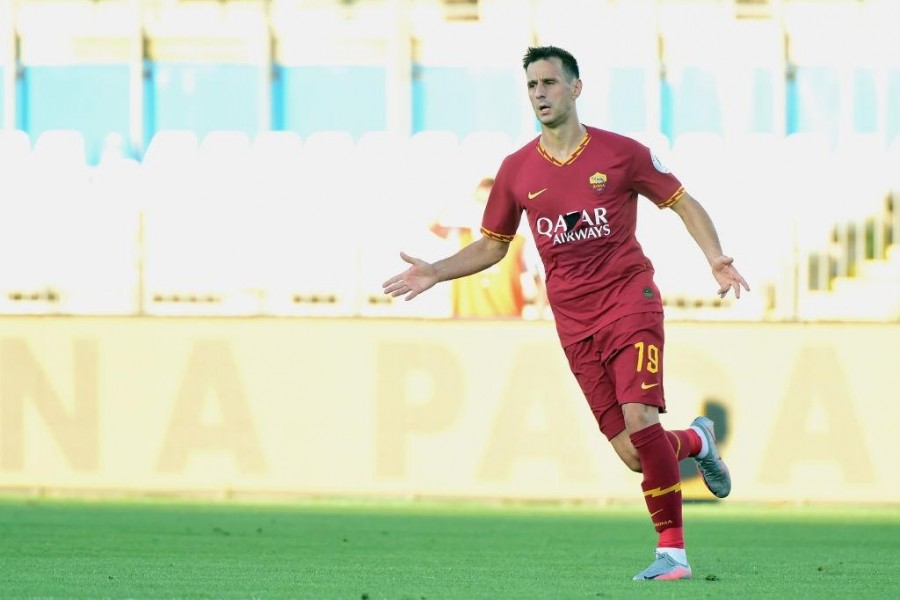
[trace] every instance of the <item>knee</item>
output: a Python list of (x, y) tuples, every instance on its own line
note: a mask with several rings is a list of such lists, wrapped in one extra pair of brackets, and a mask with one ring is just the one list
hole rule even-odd
[(632, 471), (638, 473), (642, 473), (642, 468), (641, 463), (636, 451), (620, 456), (626, 466)]
[(640, 431), (652, 425), (656, 422), (658, 422), (658, 416), (644, 412), (631, 414), (625, 421), (627, 431), (630, 433)]
[(643, 472), (638, 452), (631, 441), (627, 430), (623, 430), (622, 432), (610, 440), (613, 447), (616, 453), (620, 459), (630, 470), (639, 473)]
[(659, 422), (659, 408), (652, 406), (634, 403), (623, 406), (623, 416), (626, 429), (630, 434), (644, 429), (654, 424)]

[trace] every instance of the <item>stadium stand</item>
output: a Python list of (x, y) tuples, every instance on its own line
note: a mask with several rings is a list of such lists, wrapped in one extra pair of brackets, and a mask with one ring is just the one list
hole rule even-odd
[(385, 132), (374, 133), (362, 137), (357, 145), (356, 171), (362, 175), (359, 199), (354, 208), (359, 258), (358, 267), (360, 290), (359, 314), (366, 316), (386, 316), (443, 317), (450, 316), (450, 290), (441, 285), (434, 295), (423, 295), (421, 303), (398, 302), (383, 295), (380, 283), (399, 266), (399, 250), (422, 255), (426, 260), (438, 258), (450, 250), (445, 243), (429, 232), (428, 227), (439, 207), (469, 197), (456, 195), (459, 176), (459, 139), (451, 132), (435, 131), (404, 137)]
[(355, 303), (355, 289), (357, 277), (355, 250), (352, 236), (346, 237), (349, 203), (348, 195), (353, 185), (353, 169), (347, 158), (353, 154), (354, 141), (350, 133), (339, 131), (321, 131), (308, 136), (300, 149), (299, 169), (286, 175), (281, 181), (285, 187), (264, 221), (268, 240), (265, 244), (266, 254), (263, 262), (269, 265), (271, 309), (280, 313), (341, 316), (352, 316)]
[[(14, 22), (0, 28), (4, 40), (14, 31), (21, 44), (0, 44), (0, 312), (378, 316), (448, 317), (449, 290), (441, 288), (413, 303), (395, 303), (381, 294), (381, 278), (397, 269), (399, 248), (435, 259), (450, 249), (428, 232), (427, 223), (445, 207), (467, 200), (475, 181), (494, 172), (505, 154), (537, 135), (512, 65), (495, 49), (480, 64), (475, 51), (454, 54), (456, 31), (489, 40), (492, 27), (506, 26), (502, 39), (511, 43), (566, 31), (553, 3), (537, 2), (541, 24), (505, 20), (503, 3), (486, 0), (469, 7), (465, 17), (413, 0), (409, 23), (394, 23), (397, 7), (370, 3), (273, 1), (268, 12), (258, 3), (0, 0)], [(900, 135), (896, 101), (900, 62), (882, 52), (890, 3), (867, 1), (824, 7), (788, 2), (749, 16), (720, 2), (598, 3), (586, 13), (629, 32), (596, 43), (591, 19), (570, 31), (576, 53), (627, 43), (634, 52), (585, 61), (589, 121), (600, 126), (619, 127), (652, 148), (709, 210), (755, 292), (738, 301), (717, 299), (703, 261), (671, 213), (640, 202), (639, 239), (656, 267), (670, 317), (684, 319), (899, 319)], [(844, 61), (810, 19), (818, 14), (848, 40), (870, 36), (873, 43)], [(48, 101), (42, 90), (63, 90), (69, 81), (81, 88), (75, 104), (98, 103), (89, 118)], [(330, 94), (365, 104), (370, 111), (342, 127), (324, 107)], [(327, 47), (342, 49), (324, 63), (306, 54), (331, 26), (340, 33)], [(441, 111), (472, 111), (461, 90), (489, 96), (473, 115), (442, 115)], [(716, 35), (697, 40), (685, 17), (716, 24)], [(279, 39), (299, 30), (286, 25), (308, 14), (303, 42)], [(350, 83), (365, 80), (379, 98), (369, 98)], [(411, 35), (410, 44), (387, 43), (397, 31)], [(10, 88), (11, 74), (22, 73), (21, 90)], [(714, 57), (705, 50), (711, 38), (722, 48)], [(421, 129), (423, 122), (447, 124), (447, 129)], [(354, 104), (341, 99), (333, 108), (345, 112)], [(144, 43), (130, 38), (144, 23)], [(57, 40), (51, 23), (65, 21)]]

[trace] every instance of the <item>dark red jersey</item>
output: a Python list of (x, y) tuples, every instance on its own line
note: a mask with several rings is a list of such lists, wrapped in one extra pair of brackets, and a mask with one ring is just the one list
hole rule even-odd
[(545, 269), (547, 290), (561, 343), (565, 346), (586, 337), (619, 318), (630, 314), (663, 311), (660, 295), (653, 281), (653, 268), (635, 237), (638, 195), (646, 196), (661, 208), (672, 206), (684, 193), (682, 185), (645, 146), (630, 138), (589, 126), (581, 144), (566, 162), (560, 162), (545, 152), (537, 138), (506, 158), (499, 169), (483, 216), (482, 235), (505, 241), (512, 241), (524, 210)]

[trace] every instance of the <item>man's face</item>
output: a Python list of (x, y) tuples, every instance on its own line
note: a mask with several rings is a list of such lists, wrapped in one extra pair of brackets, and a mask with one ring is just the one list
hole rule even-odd
[(559, 58), (552, 58), (535, 61), (526, 68), (526, 76), (529, 98), (536, 116), (544, 127), (554, 128), (566, 122), (574, 114), (575, 100), (581, 92), (581, 80), (575, 79), (569, 82)]

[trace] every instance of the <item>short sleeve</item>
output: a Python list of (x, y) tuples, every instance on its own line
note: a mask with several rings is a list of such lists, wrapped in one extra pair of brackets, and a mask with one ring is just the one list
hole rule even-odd
[(508, 156), (501, 165), (498, 171), (487, 202), (482, 220), (481, 231), (483, 236), (508, 243), (512, 241), (518, 229), (521, 217), (522, 207), (516, 200), (512, 184), (515, 179), (514, 169)]
[(652, 201), (661, 209), (674, 205), (684, 195), (684, 189), (681, 183), (649, 148), (635, 141), (633, 145), (632, 162), (632, 181), (634, 190)]

